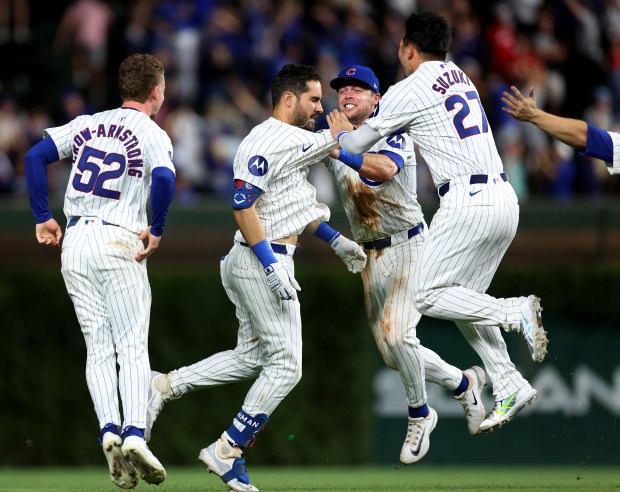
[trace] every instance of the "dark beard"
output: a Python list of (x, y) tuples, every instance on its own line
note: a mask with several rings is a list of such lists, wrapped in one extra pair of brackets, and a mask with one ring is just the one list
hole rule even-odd
[(314, 119), (308, 117), (305, 113), (297, 102), (293, 111), (293, 125), (301, 128), (306, 130), (313, 131), (315, 126), (315, 122)]

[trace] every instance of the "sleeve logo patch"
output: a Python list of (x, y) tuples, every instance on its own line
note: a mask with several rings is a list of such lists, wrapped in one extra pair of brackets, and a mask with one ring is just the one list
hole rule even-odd
[(388, 137), (387, 142), (391, 147), (399, 149), (404, 149), (405, 147), (405, 139), (402, 134), (395, 135), (393, 134)]
[(248, 164), (248, 170), (252, 175), (257, 176), (263, 176), (267, 173), (268, 169), (268, 162), (264, 157), (259, 155), (255, 155), (249, 159)]

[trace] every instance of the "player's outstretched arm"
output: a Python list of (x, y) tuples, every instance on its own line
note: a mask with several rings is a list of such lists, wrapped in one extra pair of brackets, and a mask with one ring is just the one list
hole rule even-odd
[(501, 109), (518, 120), (532, 123), (553, 137), (570, 146), (579, 150), (586, 149), (588, 129), (585, 121), (562, 117), (551, 114), (537, 108), (534, 93), (534, 88), (530, 87), (529, 96), (526, 98), (515, 86), (511, 86), (511, 92), (503, 92), (502, 102), (506, 105)]
[(337, 231), (333, 229), (325, 222), (315, 220), (306, 227), (307, 230), (330, 245), (334, 251), (342, 260), (350, 272), (354, 273), (358, 273), (362, 271), (366, 265), (367, 257), (362, 247), (357, 243), (347, 238)]
[(37, 241), (41, 244), (54, 246), (55, 247), (60, 247), (63, 234), (62, 235), (62, 230), (55, 219), (51, 218), (45, 222), (36, 224), (35, 231)]
[(341, 148), (352, 154), (360, 154), (367, 151), (377, 142), (382, 138), (381, 133), (365, 123), (353, 131), (353, 127), (344, 113), (338, 110), (334, 110), (325, 117), (328, 124), (333, 138), (337, 141)]

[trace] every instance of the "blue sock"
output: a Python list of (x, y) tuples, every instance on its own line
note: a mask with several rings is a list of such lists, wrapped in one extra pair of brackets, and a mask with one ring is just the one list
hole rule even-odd
[(112, 423), (107, 423), (101, 430), (101, 436), (97, 438), (100, 444), (102, 444), (103, 435), (108, 432), (115, 434), (120, 436), (120, 426), (116, 424)]
[(123, 440), (130, 436), (137, 436), (141, 438), (144, 438), (144, 429), (140, 429), (134, 426), (129, 425), (131, 426), (126, 426), (123, 430), (121, 436)]
[(115, 434), (120, 436), (120, 426), (116, 424), (112, 423), (107, 423), (101, 430), (102, 435), (106, 433), (107, 432), (111, 432)]
[(409, 416), (412, 418), (423, 418), (428, 416), (429, 414), (429, 408), (427, 404), (426, 403), (421, 406), (416, 408), (412, 407), (408, 408), (409, 412)]
[(463, 372), (461, 382), (458, 387), (454, 390), (454, 395), (457, 396), (461, 395), (462, 393), (466, 391), (469, 385), (469, 381)]
[(268, 420), (268, 416), (265, 414), (260, 414), (253, 416), (241, 410), (240, 410), (227, 431), (228, 436), (241, 448), (251, 447), (255, 439), (256, 434), (264, 427)]

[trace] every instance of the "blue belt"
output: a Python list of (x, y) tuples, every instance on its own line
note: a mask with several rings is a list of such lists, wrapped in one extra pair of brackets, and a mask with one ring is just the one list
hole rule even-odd
[[(486, 184), (488, 181), (488, 175), (471, 175), (469, 183), (472, 184)], [(449, 191), (450, 185), (449, 181), (440, 186), (438, 189), (438, 193), (441, 198)], [(504, 182), (508, 181), (508, 177), (506, 173), (501, 173), (500, 176)]]
[[(284, 244), (270, 242), (270, 244), (274, 253), (286, 255), (288, 254), (288, 250), (286, 245)], [(240, 242), (239, 244), (243, 246), (250, 247), (246, 242)], [(295, 253), (297, 252), (297, 248), (298, 250), (300, 246), (299, 244), (295, 246)]]
[[(69, 220), (67, 224), (67, 228), (69, 228), (77, 224), (82, 217), (78, 216), (74, 216)], [(101, 223), (104, 225), (109, 225), (116, 226), (116, 224), (113, 224), (103, 220), (101, 220)]]
[[(391, 236), (385, 238), (379, 239), (362, 243), (364, 249), (369, 250), (375, 249), (378, 250), (391, 246), (392, 242)], [(424, 225), (422, 222), (407, 231), (408, 240), (410, 239), (423, 231)]]

